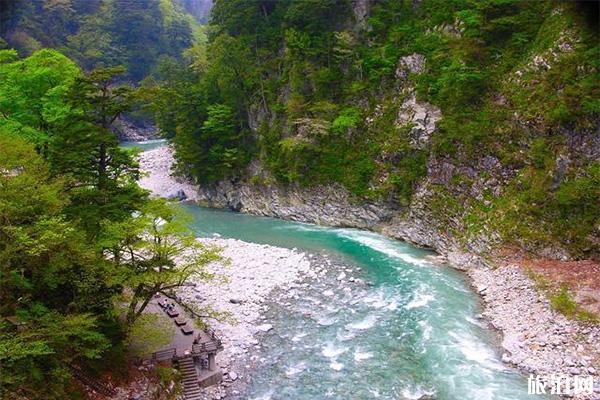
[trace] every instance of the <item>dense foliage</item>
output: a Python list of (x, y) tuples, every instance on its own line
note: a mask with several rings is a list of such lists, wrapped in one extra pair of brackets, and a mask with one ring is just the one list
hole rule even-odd
[(21, 56), (27, 56), (40, 49), (48, 47), (59, 49), (87, 70), (98, 67), (121, 65), (127, 68), (127, 77), (138, 82), (149, 74), (160, 57), (170, 57), (179, 58), (183, 50), (188, 48), (194, 43), (204, 40), (202, 29), (191, 15), (185, 11), (184, 6), (190, 8), (190, 4), (176, 0), (15, 0), (2, 3), (3, 19), (0, 23), (0, 36), (12, 47), (18, 50)]
[[(206, 184), (228, 177), (248, 177), (244, 167), (251, 159), (259, 160), (263, 172), (251, 178), (253, 182), (310, 185), (340, 183), (359, 198), (377, 198), (406, 206), (434, 163), (454, 166), (450, 181), (430, 188), (434, 195), (429, 203), (443, 225), (448, 225), (462, 236), (476, 236), (492, 226), (504, 239), (539, 249), (554, 241), (578, 256), (598, 254), (598, 181), (595, 175), (597, 152), (581, 149), (594, 144), (600, 108), (598, 24), (585, 6), (558, 1), (528, 2), (515, 0), (385, 1), (368, 2), (366, 15), (354, 2), (343, 0), (311, 0), (287, 2), (229, 0), (215, 2), (210, 23), (208, 44), (204, 52), (189, 53), (187, 65), (164, 65), (163, 82), (148, 82), (156, 102), (159, 124), (167, 134), (174, 137), (180, 170)], [(398, 112), (414, 93), (417, 101), (439, 108), (442, 116), (432, 137), (423, 145), (416, 145), (410, 122), (402, 122)], [(421, 72), (402, 71), (401, 58), (416, 54), (425, 56)], [(214, 118), (218, 109), (223, 129), (206, 131), (206, 122)], [(494, 174), (481, 165), (491, 160), (500, 166)], [(481, 195), (472, 195), (480, 185), (489, 190)], [(460, 171), (480, 171), (480, 177)], [(565, 168), (560, 159), (569, 159)], [(492, 192), (490, 182), (499, 187)], [(539, 162), (540, 150), (546, 153)]]
[(211, 279), (204, 269), (206, 264), (219, 258), (218, 249), (199, 245), (186, 229), (185, 220), (173, 206), (161, 201), (148, 199), (148, 194), (137, 185), (138, 167), (132, 154), (120, 148), (112, 126), (118, 116), (127, 111), (137, 97), (132, 87), (115, 84), (125, 69), (118, 67), (97, 69), (84, 74), (77, 64), (56, 50), (42, 49), (23, 59), (18, 59), (14, 50), (0, 50), (0, 369), (0, 391), (3, 399), (61, 399), (82, 397), (80, 387), (72, 379), (73, 367), (92, 373), (126, 371), (126, 346), (150, 300), (157, 292), (174, 298), (174, 291), (192, 278)]

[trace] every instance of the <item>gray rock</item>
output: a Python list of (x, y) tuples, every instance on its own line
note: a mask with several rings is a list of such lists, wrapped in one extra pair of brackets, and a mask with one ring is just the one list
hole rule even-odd
[(272, 324), (263, 324), (258, 326), (257, 325), (257, 329), (262, 332), (267, 332), (274, 328)]
[(187, 199), (187, 196), (183, 190), (179, 189), (176, 193), (169, 195), (166, 198), (169, 200), (176, 200), (183, 201)]
[(401, 105), (396, 120), (396, 126), (410, 126), (411, 145), (418, 149), (425, 148), (429, 142), (431, 135), (435, 132), (437, 123), (442, 117), (440, 109), (428, 103), (417, 101), (416, 96), (413, 92)]
[(426, 59), (423, 55), (417, 53), (413, 53), (413, 54), (406, 56), (400, 58), (397, 68), (395, 72), (397, 78), (404, 80), (407, 80), (409, 73), (414, 73), (418, 74), (423, 72)]

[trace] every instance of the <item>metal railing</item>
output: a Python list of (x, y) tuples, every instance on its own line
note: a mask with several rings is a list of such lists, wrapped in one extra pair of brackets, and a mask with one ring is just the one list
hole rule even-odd
[(171, 360), (177, 357), (177, 349), (175, 348), (170, 348), (168, 349), (162, 350), (152, 353), (152, 355), (151, 359), (154, 361), (158, 361)]

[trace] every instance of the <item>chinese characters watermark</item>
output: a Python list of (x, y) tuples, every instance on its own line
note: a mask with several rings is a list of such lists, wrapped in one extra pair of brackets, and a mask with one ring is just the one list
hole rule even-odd
[(528, 394), (571, 394), (575, 395), (582, 394), (593, 394), (594, 386), (593, 376), (582, 377), (578, 376), (572, 377), (565, 375), (551, 374), (553, 375), (530, 375), (528, 379)]

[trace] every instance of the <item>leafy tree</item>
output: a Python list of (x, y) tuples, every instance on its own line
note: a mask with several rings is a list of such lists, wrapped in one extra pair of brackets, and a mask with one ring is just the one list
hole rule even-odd
[(177, 289), (190, 283), (191, 279), (210, 280), (214, 275), (206, 271), (205, 266), (211, 262), (219, 260), (219, 249), (201, 244), (189, 231), (185, 217), (179, 210), (161, 200), (151, 200), (133, 218), (122, 222), (108, 224), (104, 230), (104, 234), (99, 243), (105, 249), (103, 253), (115, 263), (121, 284), (126, 288), (125, 297), (127, 302), (126, 315), (127, 326), (132, 326), (142, 314), (155, 294), (161, 293), (193, 311), (192, 307), (181, 302), (174, 294)]
[(118, 146), (118, 139), (112, 128), (114, 121), (131, 107), (131, 89), (127, 86), (115, 86), (113, 82), (116, 75), (123, 72), (122, 68), (96, 69), (86, 76), (76, 79), (66, 95), (70, 112), (54, 114), (65, 118), (56, 118), (49, 143), (48, 158), (55, 173), (70, 177), (68, 187), (73, 201), (70, 207), (70, 212), (77, 217), (92, 235), (96, 234), (102, 219), (124, 219), (140, 205), (146, 194), (137, 186), (138, 170), (137, 165), (131, 155)]
[(183, 50), (191, 46), (194, 42), (203, 40), (204, 34), (191, 15), (186, 12), (177, 0), (29, 0), (27, 1), (0, 1), (0, 36), (7, 39), (9, 46), (16, 48), (22, 56), (28, 56), (42, 48), (55, 48), (74, 59), (86, 70), (117, 65), (125, 65), (129, 70), (128, 78), (140, 82), (153, 68), (160, 55), (169, 55), (179, 59)]
[(219, 104), (208, 106), (207, 113), (207, 119), (203, 122), (198, 139), (199, 145), (201, 149), (197, 163), (202, 166), (204, 173), (199, 179), (200, 181), (209, 182), (218, 180), (237, 170), (246, 163), (244, 151), (239, 145), (243, 139), (237, 124), (237, 119), (233, 111), (230, 107)]
[[(75, 225), (66, 220), (62, 213), (68, 201), (63, 194), (63, 181), (52, 178), (48, 166), (35, 152), (32, 145), (0, 128), (0, 364), (3, 372), (0, 376), (0, 390), (4, 393), (35, 399), (60, 398), (68, 397), (66, 389), (70, 376), (70, 365), (99, 357), (107, 348), (108, 342), (99, 328), (98, 317), (107, 318), (114, 292), (108, 287), (106, 261), (97, 257), (94, 247), (86, 243)], [(12, 322), (23, 325), (17, 328), (6, 321), (4, 317), (13, 317)]]
[[(9, 63), (0, 64), (0, 125), (8, 126), (26, 136), (41, 148), (46, 148), (48, 139), (48, 129), (52, 121), (47, 118), (54, 118), (58, 110), (67, 111), (64, 99), (64, 95), (77, 77), (81, 74), (79, 68), (74, 62), (55, 50), (44, 49), (22, 60), (13, 60)], [(6, 55), (11, 55), (10, 51), (2, 51)]]
[(138, 169), (133, 157), (118, 147), (118, 139), (112, 127), (113, 122), (131, 107), (132, 96), (130, 86), (114, 86), (115, 75), (123, 73), (123, 68), (97, 69), (85, 76), (70, 59), (53, 50), (42, 50), (25, 59), (0, 65), (0, 125), (27, 138), (38, 146), (39, 151), (49, 160), (54, 175), (61, 175), (69, 178), (66, 188), (72, 200), (69, 208), (74, 216), (81, 220), (90, 234), (94, 234), (103, 218), (117, 219), (127, 217), (143, 199), (145, 195), (136, 184)]

